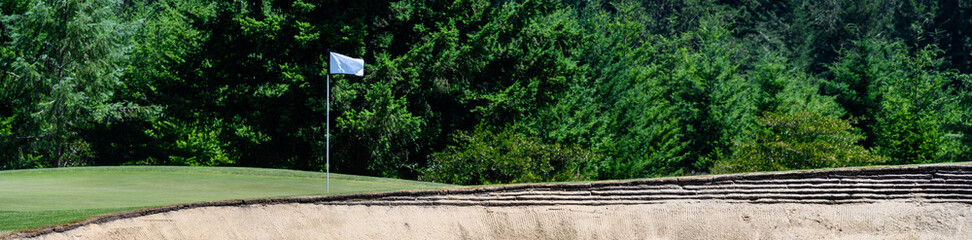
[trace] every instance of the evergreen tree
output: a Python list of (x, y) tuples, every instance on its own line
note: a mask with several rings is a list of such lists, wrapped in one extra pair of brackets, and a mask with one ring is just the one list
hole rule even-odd
[(874, 116), (877, 120), (874, 130), (876, 138), (875, 148), (877, 152), (892, 159), (893, 164), (929, 163), (938, 161), (943, 153), (943, 137), (947, 131), (941, 127), (945, 124), (946, 107), (955, 103), (953, 98), (945, 92), (945, 84), (951, 80), (951, 74), (938, 71), (943, 59), (939, 57), (940, 51), (933, 45), (914, 50), (913, 55), (909, 48), (898, 44), (890, 44), (890, 60), (895, 66), (895, 70), (888, 74), (889, 79), (884, 79), (880, 91), (884, 94), (879, 107), (880, 112)]
[(955, 104), (946, 105), (945, 113), (945, 123), (942, 127), (946, 132), (943, 137), (944, 144), (944, 152), (943, 161), (960, 162), (972, 159), (972, 75), (964, 74), (955, 77), (953, 81), (959, 83), (950, 88), (955, 99)]
[(842, 59), (830, 67), (832, 78), (825, 83), (824, 94), (837, 96), (837, 100), (849, 114), (848, 119), (854, 120), (866, 137), (863, 141), (863, 145), (888, 158), (888, 162), (893, 164), (912, 163), (926, 163), (939, 160), (942, 155), (943, 137), (947, 132), (943, 127), (945, 123), (946, 109), (957, 103), (955, 97), (947, 92), (947, 83), (952, 81), (954, 74), (940, 71), (943, 60), (937, 47), (930, 45), (916, 49), (908, 47), (901, 41), (887, 42), (876, 40), (856, 41), (857, 47), (848, 51), (844, 51)]
[(23, 164), (58, 167), (83, 164), (90, 155), (89, 146), (79, 134), (79, 130), (88, 127), (93, 123), (129, 115), (134, 106), (111, 102), (112, 93), (122, 84), (119, 79), (129, 46), (128, 37), (134, 25), (118, 21), (120, 2), (101, 0), (60, 0), (56, 1), (32, 1), (25, 13), (5, 16), (3, 22), (10, 32), (9, 50), (12, 58), (5, 72), (11, 77), (3, 78), (2, 86), (13, 110), (12, 128), (4, 144), (14, 144), (17, 151), (4, 151), (3, 156), (10, 165)]

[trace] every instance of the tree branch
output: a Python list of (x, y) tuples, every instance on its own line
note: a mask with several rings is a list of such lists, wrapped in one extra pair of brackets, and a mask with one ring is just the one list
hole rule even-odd
[(6, 136), (0, 136), (0, 137), (4, 138), (13, 139), (30, 139), (47, 138), (51, 136), (52, 135), (51, 133), (47, 133), (42, 135), (30, 136), (16, 136), (16, 132), (13, 133), (13, 134)]
[(21, 78), (21, 76), (9, 71), (3, 71), (6, 73), (13, 76), (15, 78)]
[(50, 134), (43, 134), (45, 135), (31, 136), (24, 136), (20, 137), (20, 136), (14, 138), (19, 139), (33, 139), (42, 138), (46, 138), (52, 135)]

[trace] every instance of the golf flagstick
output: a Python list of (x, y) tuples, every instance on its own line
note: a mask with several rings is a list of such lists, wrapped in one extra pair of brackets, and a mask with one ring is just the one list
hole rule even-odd
[(329, 165), (330, 133), (330, 102), (330, 72), (328, 72), (327, 77), (327, 83), (326, 81), (327, 87), (326, 99), (327, 105), (326, 124), (327, 128), (326, 135), (326, 194), (329, 194)]
[(330, 74), (348, 74), (363, 77), (364, 75), (364, 60), (359, 58), (353, 58), (340, 54), (329, 51), (329, 69), (327, 73), (327, 91), (326, 95), (327, 109), (327, 121), (326, 125), (327, 130), (326, 151), (326, 193), (329, 193), (329, 173), (330, 128)]

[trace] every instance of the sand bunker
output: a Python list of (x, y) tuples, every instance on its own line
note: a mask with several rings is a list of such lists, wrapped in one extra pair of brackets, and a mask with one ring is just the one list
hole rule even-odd
[(411, 191), (334, 196), (228, 201), (174, 206), (129, 212), (101, 217), (73, 224), (17, 233), (6, 238), (71, 239), (972, 239), (972, 185), (972, 165), (930, 165), (924, 166), (733, 175), (567, 184), (524, 185), (425, 191)]

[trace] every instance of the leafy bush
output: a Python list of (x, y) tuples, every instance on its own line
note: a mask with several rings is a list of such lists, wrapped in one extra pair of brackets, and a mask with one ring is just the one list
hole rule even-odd
[(226, 143), (220, 139), (222, 133), (220, 129), (223, 123), (217, 122), (211, 125), (198, 124), (192, 127), (186, 127), (178, 126), (182, 129), (187, 129), (190, 131), (181, 132), (176, 140), (169, 157), (169, 163), (177, 165), (198, 166), (209, 166), (230, 165), (236, 162), (229, 156), (231, 156), (225, 149), (228, 147)]
[(848, 121), (820, 114), (816, 112), (800, 111), (791, 113), (784, 113), (768, 112), (758, 119), (763, 128), (754, 134), (755, 138), (752, 142), (738, 143), (734, 156), (728, 160), (718, 161), (711, 171), (718, 173), (727, 173), (761, 171), (776, 171), (796, 169), (825, 168), (868, 165), (880, 163), (884, 160), (876, 155), (871, 154), (867, 149), (855, 144), (863, 139), (862, 135), (855, 132)]
[(509, 129), (496, 133), (480, 127), (473, 132), (460, 132), (454, 135), (457, 146), (451, 146), (446, 150), (432, 155), (429, 166), (422, 171), (420, 180), (458, 184), (491, 184), (550, 181), (573, 181), (590, 179), (592, 172), (587, 165), (599, 156), (586, 150), (575, 147), (564, 147), (557, 144), (545, 144), (534, 138), (521, 135)]

